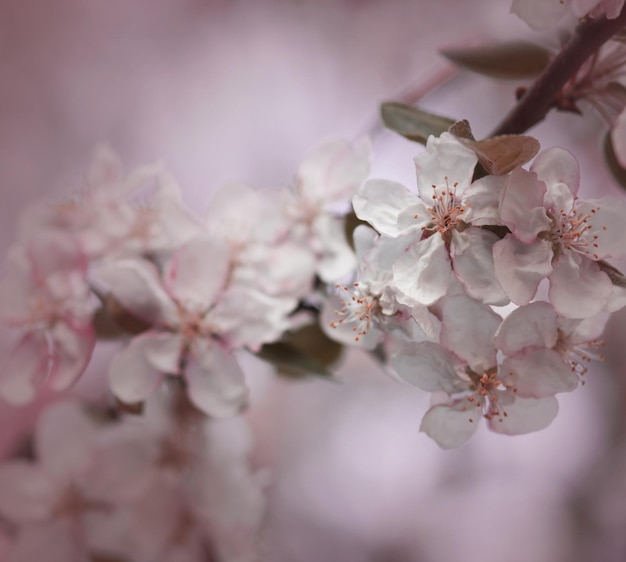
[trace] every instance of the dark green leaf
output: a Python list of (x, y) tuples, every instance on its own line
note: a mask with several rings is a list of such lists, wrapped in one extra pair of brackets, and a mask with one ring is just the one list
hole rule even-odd
[(395, 102), (386, 102), (381, 105), (381, 116), (385, 126), (408, 139), (425, 144), (430, 135), (438, 136), (442, 133), (447, 131), (455, 122), (454, 120), (434, 114), (409, 106)]
[(493, 78), (513, 80), (530, 79), (539, 75), (549, 64), (552, 54), (547, 50), (535, 44), (522, 41), (513, 41), (498, 44), (462, 49), (447, 49), (440, 51), (444, 56), (459, 67)]

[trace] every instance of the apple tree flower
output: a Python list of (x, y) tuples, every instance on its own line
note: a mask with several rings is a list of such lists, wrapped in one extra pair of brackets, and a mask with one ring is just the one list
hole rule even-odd
[(250, 287), (230, 283), (231, 255), (228, 245), (218, 239), (199, 237), (181, 246), (166, 263), (161, 274), (154, 264), (145, 260), (122, 260), (103, 264), (95, 274), (98, 280), (105, 284), (122, 307), (151, 326), (149, 330), (134, 337), (126, 347), (120, 351), (111, 364), (110, 381), (112, 392), (124, 402), (133, 403), (143, 401), (159, 386), (165, 375), (182, 375), (186, 381), (189, 397), (193, 404), (210, 416), (228, 416), (237, 413), (246, 402), (247, 394), (242, 372), (232, 351), (243, 346), (255, 350), (263, 343), (277, 339), (285, 328), (285, 316), (293, 304), (263, 294)]
[[(539, 371), (533, 357), (520, 357), (517, 363), (499, 364), (494, 339), (502, 319), (488, 307), (466, 296), (443, 297), (440, 304), (442, 317), (441, 340), (439, 344), (431, 342), (407, 343), (400, 345), (391, 358), (391, 367), (399, 378), (425, 391), (434, 393), (434, 403), (424, 416), (420, 429), (444, 448), (458, 447), (470, 439), (475, 432), (480, 418), (485, 418), (491, 430), (509, 435), (526, 433), (542, 429), (549, 425), (559, 410), (554, 394), (572, 390), (576, 385), (576, 376), (562, 378), (562, 372), (549, 369)], [(515, 324), (510, 330), (515, 333)]]
[(7, 261), (5, 274), (0, 280), (0, 320), (21, 334), (19, 342), (3, 363), (0, 378), (0, 395), (9, 402), (21, 404), (31, 401), (42, 388), (50, 388), (57, 391), (67, 389), (80, 377), (90, 360), (95, 343), (95, 337), (91, 322), (93, 307), (92, 297), (85, 278), (87, 265), (84, 255), (72, 240), (60, 235), (35, 233), (22, 244), (11, 249)]
[(357, 217), (368, 222), (382, 235), (403, 238), (406, 249), (392, 266), (394, 283), (407, 297), (425, 305), (430, 305), (446, 294), (454, 275), (460, 280), (469, 295), (488, 304), (506, 304), (508, 300), (495, 277), (492, 253), (492, 248), (499, 237), (481, 226), (498, 224), (498, 200), (504, 178), (491, 175), (472, 183), (477, 157), (473, 151), (463, 145), (450, 134), (444, 133), (439, 138), (431, 136), (428, 140), (426, 150), (415, 158), (419, 197), (397, 183), (384, 180), (368, 180), (352, 200)]
[(515, 304), (523, 306), (532, 300), (542, 279), (550, 279), (549, 299), (560, 315), (572, 318), (582, 318), (592, 316), (603, 310), (611, 311), (622, 304), (610, 279), (597, 262), (607, 258), (620, 258), (625, 254), (626, 226), (623, 219), (626, 209), (626, 201), (622, 199), (579, 200), (577, 196), (579, 185), (579, 173), (577, 161), (569, 152), (559, 148), (553, 148), (545, 151), (536, 158), (529, 171), (519, 168), (512, 173), (503, 190), (500, 205), (501, 220), (512, 232), (494, 245), (495, 271), (501, 286)]
[(624, 4), (624, 0), (513, 0), (511, 10), (528, 24), (533, 30), (545, 30), (556, 25), (569, 12), (573, 13), (576, 17), (581, 18), (586, 15), (598, 16), (603, 14), (610, 19), (616, 18), (620, 13)]

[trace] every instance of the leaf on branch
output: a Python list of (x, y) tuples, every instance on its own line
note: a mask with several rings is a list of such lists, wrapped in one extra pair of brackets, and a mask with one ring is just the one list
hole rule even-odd
[(265, 344), (257, 354), (258, 357), (276, 366), (279, 374), (294, 379), (299, 379), (311, 376), (318, 376), (328, 379), (334, 379), (334, 375), (327, 369), (338, 360), (343, 351), (343, 346), (325, 335), (318, 324), (310, 324), (292, 332), (287, 332), (281, 341), (269, 344)]
[(603, 272), (606, 273), (613, 284), (614, 285), (621, 288), (626, 288), (626, 276), (616, 268), (605, 261), (601, 260), (597, 262)]
[(537, 154), (540, 148), (539, 141), (533, 137), (525, 135), (502, 135), (478, 141), (475, 140), (468, 121), (463, 119), (450, 127), (449, 132), (453, 134), (466, 146), (475, 152), (482, 166), (488, 174), (503, 175), (528, 162)]
[(438, 136), (442, 133), (447, 131), (456, 122), (448, 118), (424, 111), (420, 109), (395, 102), (386, 102), (381, 105), (381, 116), (384, 124), (388, 128), (410, 140), (425, 144), (430, 135)]
[(535, 44), (523, 41), (512, 41), (491, 45), (462, 49), (445, 49), (440, 51), (442, 55), (459, 67), (496, 79), (513, 80), (531, 79), (539, 75), (549, 64), (551, 57), (551, 52)]
[(626, 188), (626, 169), (619, 163), (614, 150), (612, 138), (610, 132), (605, 135), (603, 146), (603, 150), (606, 163), (614, 178), (622, 188)]

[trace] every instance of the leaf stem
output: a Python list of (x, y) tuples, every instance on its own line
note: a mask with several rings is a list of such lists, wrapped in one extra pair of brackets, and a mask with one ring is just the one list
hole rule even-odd
[(490, 136), (506, 134), (522, 134), (545, 118), (560, 90), (575, 74), (585, 62), (591, 56), (608, 40), (626, 25), (626, 9), (615, 19), (588, 19), (579, 25), (570, 41), (561, 50), (513, 109), (493, 132)]

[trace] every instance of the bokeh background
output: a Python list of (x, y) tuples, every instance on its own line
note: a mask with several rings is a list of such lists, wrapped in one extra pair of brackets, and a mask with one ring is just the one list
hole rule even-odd
[[(371, 133), (374, 145), (373, 175), (414, 183), (413, 156), (422, 148), (381, 129), (377, 107), (382, 100), (420, 101), (424, 107), (452, 117), (469, 119), (477, 137), (485, 136), (513, 105), (516, 84), (496, 82), (453, 70), (436, 49), (513, 38), (529, 38), (553, 47), (554, 36), (533, 34), (510, 13), (508, 0), (141, 0), (99, 2), (86, 0), (0, 0), (0, 245), (3, 253), (11, 243), (19, 213), (35, 200), (65, 193), (78, 185), (96, 144), (109, 143), (130, 166), (160, 159), (179, 180), (190, 208), (202, 210), (221, 183), (234, 178), (257, 188), (286, 185), (305, 152), (322, 140), (338, 135), (352, 138)], [(626, 392), (626, 314), (614, 317), (607, 332), (608, 361), (590, 371), (586, 386), (560, 398), (561, 411), (556, 421), (541, 433), (511, 438), (488, 433), (484, 427), (466, 447), (444, 452), (418, 430), (429, 397), (390, 378), (363, 353), (350, 352), (338, 369), (342, 384), (313, 380), (298, 382), (277, 379), (268, 367), (252, 358), (245, 361), (254, 402), (249, 415), (257, 440), (253, 462), (270, 467), (273, 473), (263, 551), (268, 562), (448, 562), (626, 560), (626, 435), (624, 419)], [(604, 167), (599, 149), (605, 125), (592, 113), (584, 117), (553, 115), (533, 131), (544, 147), (559, 145), (573, 150), (581, 163), (584, 196), (621, 195)], [(8, 452), (42, 404), (19, 409), (0, 404), (0, 450)], [(98, 398), (110, 346), (104, 346), (77, 392)]]

